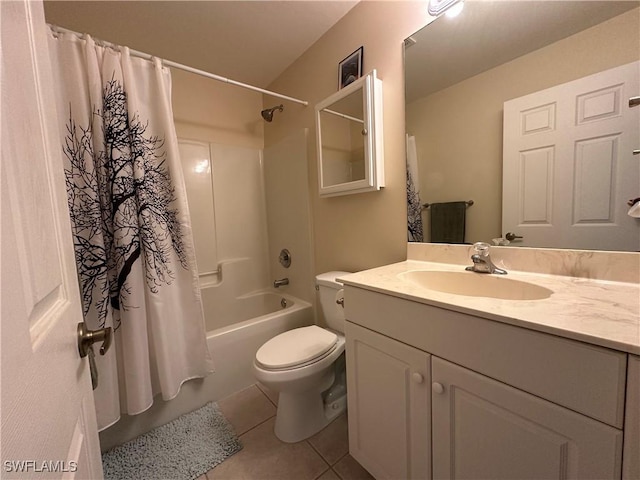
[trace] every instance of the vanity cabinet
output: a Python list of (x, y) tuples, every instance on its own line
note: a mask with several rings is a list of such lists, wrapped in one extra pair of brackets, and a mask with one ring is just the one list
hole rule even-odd
[(622, 432), (602, 423), (441, 359), (434, 357), (432, 361), (432, 380), (434, 387), (432, 401), (433, 463), (433, 478), (536, 479), (567, 478), (588, 479), (619, 478), (620, 472)]
[(640, 356), (629, 355), (628, 368), (628, 379), (626, 409), (623, 464), (623, 480), (636, 480), (640, 479)]
[[(378, 479), (447, 478), (621, 478), (622, 472), (624, 410), (628, 356), (624, 353), (600, 347), (346, 285), (345, 302), (350, 454)], [(629, 472), (637, 467), (630, 461)]]
[(350, 447), (350, 453), (377, 478), (401, 479), (416, 478), (427, 478), (431, 471), (429, 450), (430, 430), (430, 355), (419, 350), (348, 322), (345, 327), (346, 339), (346, 353), (349, 372), (347, 379)]

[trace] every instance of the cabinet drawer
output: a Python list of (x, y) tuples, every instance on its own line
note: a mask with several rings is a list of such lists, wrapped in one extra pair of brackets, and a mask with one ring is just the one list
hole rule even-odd
[(345, 291), (345, 312), (347, 320), (503, 382), (616, 427), (622, 429), (626, 370), (626, 354), (612, 350), (552, 335), (410, 301), (354, 287), (346, 286)]

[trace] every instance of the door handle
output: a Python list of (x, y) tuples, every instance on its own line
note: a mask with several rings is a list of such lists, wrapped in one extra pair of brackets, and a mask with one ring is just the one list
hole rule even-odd
[(521, 239), (524, 237), (520, 236), (519, 236), (512, 232), (508, 232), (505, 236), (506, 240), (511, 241), (512, 241), (516, 239)]
[(640, 96), (637, 96), (629, 98), (629, 106), (630, 108), (638, 106), (640, 106)]
[(87, 329), (84, 322), (79, 322), (77, 328), (77, 337), (78, 349), (80, 357), (83, 358), (87, 356), (92, 345), (98, 342), (102, 342), (100, 349), (100, 354), (103, 355), (108, 351), (112, 341), (112, 327), (108, 327), (92, 331)]

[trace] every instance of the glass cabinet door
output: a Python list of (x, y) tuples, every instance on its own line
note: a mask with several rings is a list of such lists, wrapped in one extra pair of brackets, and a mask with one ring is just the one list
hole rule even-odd
[(381, 81), (376, 78), (374, 71), (337, 92), (316, 106), (316, 124), (318, 147), (319, 192), (321, 196), (331, 196), (348, 194), (380, 189), (384, 185), (382, 159)]

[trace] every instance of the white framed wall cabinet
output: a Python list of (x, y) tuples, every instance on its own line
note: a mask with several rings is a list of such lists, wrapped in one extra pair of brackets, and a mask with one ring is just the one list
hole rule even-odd
[(370, 72), (319, 103), (315, 106), (317, 147), (319, 196), (337, 196), (378, 190), (384, 186), (384, 159), (382, 105), (382, 81), (376, 77), (376, 69)]

